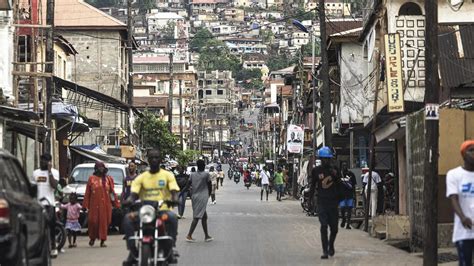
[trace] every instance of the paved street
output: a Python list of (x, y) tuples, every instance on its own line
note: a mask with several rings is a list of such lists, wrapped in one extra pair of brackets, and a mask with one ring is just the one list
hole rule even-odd
[[(217, 191), (217, 204), (208, 206), (210, 233), (216, 240), (205, 244), (201, 225), (198, 226), (194, 235), (198, 243), (188, 243), (184, 241), (192, 218), (191, 201), (187, 202), (185, 214), (186, 219), (180, 220), (178, 242), (178, 247), (181, 254), (179, 265), (313, 265), (317, 264), (326, 265), (374, 265), (382, 263), (386, 265), (421, 265), (421, 259), (413, 255), (387, 245), (378, 240), (370, 238), (363, 232), (359, 230), (340, 230), (336, 244), (336, 256), (326, 261), (320, 261), (321, 250), (319, 236), (318, 218), (304, 216), (298, 202), (293, 200), (284, 200), (278, 203), (272, 193), (268, 202), (259, 200), (259, 188), (253, 187), (247, 191), (242, 182), (237, 185), (226, 178), (224, 186)], [(124, 244), (119, 235), (110, 236), (107, 248), (88, 247), (86, 236), (79, 237), (79, 247), (75, 249), (66, 249), (66, 254), (61, 254), (59, 258), (53, 261), (53, 265), (119, 265), (126, 254)]]

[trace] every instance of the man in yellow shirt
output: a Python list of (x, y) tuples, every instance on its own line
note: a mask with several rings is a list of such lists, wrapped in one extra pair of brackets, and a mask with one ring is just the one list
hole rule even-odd
[[(167, 232), (174, 240), (173, 246), (175, 246), (178, 227), (177, 215), (171, 210), (178, 202), (178, 197), (179, 187), (173, 174), (165, 169), (160, 168), (161, 159), (161, 153), (159, 149), (153, 149), (148, 152), (147, 158), (150, 166), (150, 170), (143, 173), (134, 179), (131, 186), (131, 194), (127, 200), (123, 204), (127, 205), (132, 203), (139, 199), (145, 204), (152, 204), (161, 201), (165, 202), (161, 207), (159, 212), (166, 212), (168, 218), (165, 223)], [(127, 242), (127, 248), (130, 252), (129, 256), (123, 265), (133, 265), (138, 255), (138, 251), (135, 245), (135, 240), (128, 239), (134, 235), (135, 226), (139, 221), (139, 217), (134, 213), (130, 213), (124, 217), (123, 224), (123, 229), (125, 233), (125, 238)]]

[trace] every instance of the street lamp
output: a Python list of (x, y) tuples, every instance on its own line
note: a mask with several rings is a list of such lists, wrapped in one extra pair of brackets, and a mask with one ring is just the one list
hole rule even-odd
[[(292, 22), (293, 25), (301, 31), (309, 34), (312, 42), (312, 64), (311, 68), (312, 90), (312, 103), (313, 121), (313, 125), (312, 129), (313, 133), (313, 137), (312, 144), (313, 152), (316, 151), (317, 144), (316, 119), (316, 94), (315, 61), (315, 37), (312, 29), (310, 30), (306, 27), (299, 21), (295, 19)], [(304, 62), (303, 65), (304, 67)]]

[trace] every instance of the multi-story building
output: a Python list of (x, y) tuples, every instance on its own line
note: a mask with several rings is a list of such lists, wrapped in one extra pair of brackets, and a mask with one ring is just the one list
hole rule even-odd
[(245, 17), (245, 13), (244, 10), (236, 8), (227, 8), (223, 10), (223, 18), (227, 21), (243, 22)]
[[(169, 113), (172, 113), (172, 133), (179, 136), (182, 130), (183, 136), (184, 149), (188, 148), (190, 144), (189, 132), (192, 125), (190, 108), (192, 104), (192, 100), (195, 94), (194, 91), (196, 84), (196, 75), (193, 70), (188, 70), (188, 65), (187, 61), (176, 58), (173, 59), (173, 76), (170, 75), (170, 55), (158, 55), (150, 53), (151, 54), (136, 54), (134, 57), (134, 106), (137, 108), (154, 112), (167, 121)], [(172, 97), (170, 95), (170, 86), (173, 86), (172, 92)], [(170, 110), (170, 97), (172, 101), (172, 110)]]
[[(325, 7), (326, 15), (329, 17), (350, 17), (351, 15), (351, 5), (352, 4), (347, 1), (339, 0), (326, 0), (325, 3)], [(316, 9), (318, 5), (318, 1), (316, 0), (311, 0), (307, 2), (305, 7), (307, 11)]]
[(222, 154), (225, 143), (230, 140), (230, 136), (229, 117), (233, 110), (234, 88), (235, 82), (230, 71), (216, 71), (209, 72), (198, 72), (197, 93), (195, 108), (196, 121), (199, 121), (199, 125), (194, 125), (195, 132), (198, 142), (198, 148), (203, 150), (208, 154), (214, 156), (216, 149)]

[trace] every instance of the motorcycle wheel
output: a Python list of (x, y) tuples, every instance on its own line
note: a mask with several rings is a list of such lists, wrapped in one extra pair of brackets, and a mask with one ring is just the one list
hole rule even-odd
[(300, 196), (301, 207), (302, 207), (304, 212), (309, 212), (309, 205), (307, 201), (306, 201), (304, 196)]
[(146, 244), (143, 244), (141, 247), (141, 266), (148, 266), (153, 264), (151, 263), (149, 263), (151, 258), (152, 258), (152, 253), (151, 246)]
[(60, 222), (56, 222), (55, 229), (54, 227), (55, 233), (55, 240), (57, 245), (57, 249), (60, 250), (63, 248), (66, 242), (67, 234), (64, 225)]

